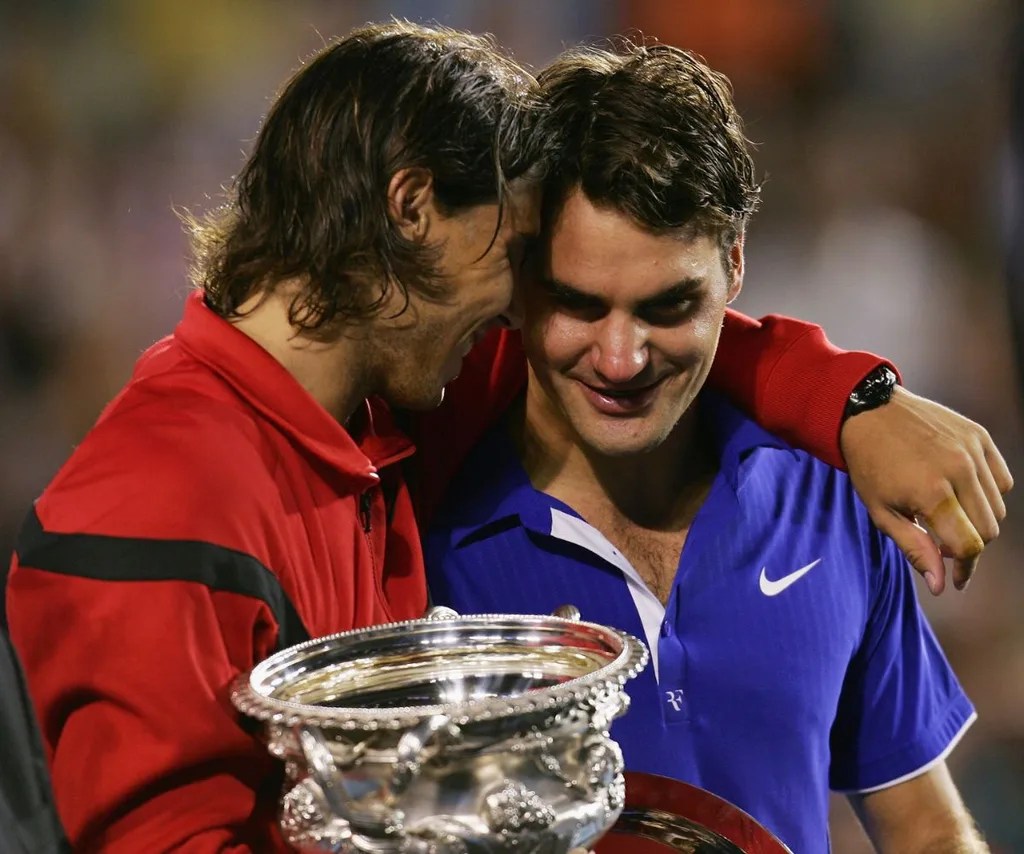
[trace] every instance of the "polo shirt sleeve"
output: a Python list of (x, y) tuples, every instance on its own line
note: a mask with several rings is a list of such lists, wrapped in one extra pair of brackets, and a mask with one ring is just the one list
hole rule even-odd
[(874, 587), (871, 607), (863, 639), (848, 669), (831, 735), (830, 787), (842, 793), (867, 793), (892, 786), (919, 775), (946, 758), (977, 715), (954, 674), (917, 601), (911, 569), (893, 542), (870, 526), (869, 578)]
[(245, 727), (229, 701), (230, 681), (275, 649), (281, 627), (269, 594), (274, 578), (265, 567), (264, 514), (254, 492), (244, 440), (230, 448), (208, 436), (183, 407), (147, 430), (116, 429), (116, 423), (94, 430), (37, 504), (22, 534), (8, 582), (6, 603), (11, 637), (24, 666), (27, 686), (38, 716), (58, 810), (74, 850), (107, 854), (283, 851), (273, 817), (282, 779), (278, 765)]

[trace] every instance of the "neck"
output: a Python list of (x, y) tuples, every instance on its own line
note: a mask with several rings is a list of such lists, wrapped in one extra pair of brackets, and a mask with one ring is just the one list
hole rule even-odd
[(513, 424), (513, 432), (522, 462), (535, 487), (567, 503), (586, 517), (607, 518), (610, 514), (622, 521), (652, 530), (679, 530), (689, 525), (707, 494), (719, 465), (712, 440), (699, 424), (695, 407), (691, 407), (665, 441), (652, 450), (629, 455), (611, 456), (586, 448), (535, 380), (531, 377), (524, 404)]
[(318, 340), (289, 322), (289, 309), (298, 288), (290, 283), (282, 283), (269, 292), (255, 296), (240, 307), (238, 317), (231, 319), (232, 324), (270, 353), (323, 408), (341, 423), (345, 423), (371, 392), (371, 370), (366, 358), (367, 349), (358, 329), (344, 329), (327, 340)]

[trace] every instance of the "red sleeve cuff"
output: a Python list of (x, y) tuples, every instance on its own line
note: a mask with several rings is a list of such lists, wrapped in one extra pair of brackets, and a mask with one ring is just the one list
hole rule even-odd
[(840, 436), (845, 407), (854, 388), (869, 374), (881, 365), (895, 366), (883, 359), (870, 353), (857, 351), (841, 351), (828, 342), (821, 328), (811, 331), (793, 344), (792, 348), (779, 359), (767, 380), (764, 395), (771, 417), (778, 422), (779, 428), (774, 431), (792, 445), (803, 448), (829, 464), (843, 470), (847, 468), (840, 449)]
[(898, 373), (897, 368), (886, 360), (866, 352), (841, 350), (829, 342), (822, 327), (783, 316), (771, 315), (758, 321), (729, 311), (710, 381), (756, 419), (761, 426), (792, 444), (841, 469), (845, 469), (839, 441), (844, 409), (852, 390), (879, 365), (887, 365)]

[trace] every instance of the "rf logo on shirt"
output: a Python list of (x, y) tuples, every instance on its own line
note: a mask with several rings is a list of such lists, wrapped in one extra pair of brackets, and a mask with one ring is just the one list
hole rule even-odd
[(683, 702), (684, 693), (682, 689), (674, 689), (665, 692), (667, 701), (672, 707), (675, 712), (680, 712), (683, 708), (682, 704)]

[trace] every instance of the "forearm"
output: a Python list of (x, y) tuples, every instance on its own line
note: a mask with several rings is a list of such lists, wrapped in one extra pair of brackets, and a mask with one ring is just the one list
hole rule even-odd
[(990, 854), (990, 849), (982, 837), (954, 785), (945, 764), (941, 763), (930, 771), (902, 784), (865, 795), (851, 797), (851, 803), (879, 854)]
[(905, 834), (911, 838), (890, 838), (883, 840), (875, 840), (875, 834), (869, 833), (879, 854), (991, 854), (991, 850), (978, 831), (972, 826), (959, 825), (936, 831), (930, 828), (921, 828), (918, 833)]
[(919, 850), (923, 853), (928, 852), (932, 854), (990, 854), (991, 850), (979, 833), (973, 831), (967, 836), (962, 836), (957, 839), (939, 841)]

